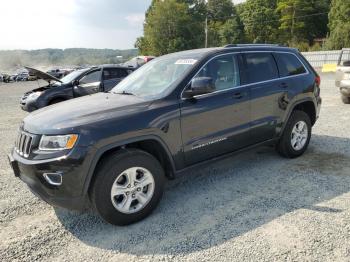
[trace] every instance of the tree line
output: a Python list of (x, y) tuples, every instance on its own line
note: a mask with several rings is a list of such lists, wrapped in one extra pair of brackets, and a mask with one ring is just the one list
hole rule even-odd
[(144, 35), (137, 39), (135, 45), (139, 49), (141, 54), (158, 56), (168, 53), (189, 49), (220, 46), (238, 43), (276, 43), (298, 48), (302, 51), (311, 51), (339, 49), (350, 46), (350, 0), (248, 0), (242, 4), (234, 5), (231, 0), (153, 0), (146, 13), (144, 27)]
[(103, 49), (73, 48), (66, 49), (50, 49), (28, 50), (0, 50), (0, 71), (10, 71), (23, 66), (42, 67), (48, 67), (58, 65), (83, 65), (88, 64), (92, 65), (107, 64), (114, 64), (123, 62), (133, 57), (137, 56), (139, 50), (135, 49), (125, 50)]

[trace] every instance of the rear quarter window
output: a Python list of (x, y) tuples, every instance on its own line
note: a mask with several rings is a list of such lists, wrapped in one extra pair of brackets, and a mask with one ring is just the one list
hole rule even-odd
[(278, 73), (278, 69), (274, 58), (271, 53), (244, 53), (245, 61), (245, 70), (248, 84), (271, 80), (276, 79), (279, 77)]
[(306, 69), (305, 68), (301, 62), (295, 55), (286, 53), (275, 53), (274, 55), (276, 59), (278, 66), (280, 77), (284, 77), (298, 75), (305, 73), (306, 73)]

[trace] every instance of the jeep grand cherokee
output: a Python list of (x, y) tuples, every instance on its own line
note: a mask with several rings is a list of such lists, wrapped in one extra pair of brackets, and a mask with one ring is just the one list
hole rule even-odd
[(108, 93), (100, 93), (63, 102), (34, 112), (26, 117), (20, 127), (17, 141), (9, 157), (15, 175), (25, 182), (33, 192), (52, 205), (73, 209), (83, 209), (90, 206), (105, 220), (115, 225), (126, 225), (143, 219), (153, 211), (162, 197), (165, 180), (186, 169), (231, 153), (261, 145), (273, 144), (282, 156), (292, 158), (302, 155), (308, 147), (312, 128), (318, 117), (321, 102), (320, 93), (320, 77), (298, 51), (294, 49), (270, 45), (229, 45), (225, 47), (186, 51), (167, 55), (154, 59), (127, 77)]

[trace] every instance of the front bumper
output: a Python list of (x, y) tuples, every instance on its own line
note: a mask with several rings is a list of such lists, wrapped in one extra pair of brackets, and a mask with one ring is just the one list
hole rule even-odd
[[(84, 193), (84, 185), (90, 165), (89, 166), (90, 161), (87, 156), (87, 148), (78, 148), (69, 155), (54, 159), (38, 160), (29, 160), (22, 157), (13, 150), (9, 156), (8, 154), (8, 159), (16, 177), (20, 178), (24, 182), (25, 182), (32, 192), (40, 198), (51, 205), (65, 208), (73, 210), (83, 210), (88, 208), (90, 204), (86, 193)], [(44, 174), (47, 173), (55, 173), (59, 171), (62, 175), (62, 185), (52, 185), (45, 179)]]
[(20, 102), (21, 108), (21, 109), (25, 111), (30, 112), (34, 111), (38, 109), (38, 107), (35, 102), (36, 101), (28, 101), (23, 99), (22, 98)]

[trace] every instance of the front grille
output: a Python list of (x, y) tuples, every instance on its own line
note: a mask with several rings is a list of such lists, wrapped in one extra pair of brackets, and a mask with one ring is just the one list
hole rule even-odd
[(15, 149), (18, 154), (26, 158), (28, 157), (31, 151), (31, 149), (33, 141), (33, 136), (25, 132), (21, 131), (20, 131), (17, 138), (15, 146)]

